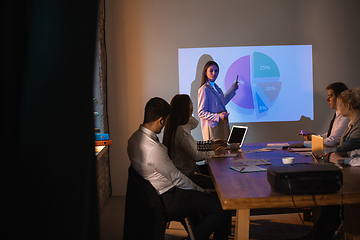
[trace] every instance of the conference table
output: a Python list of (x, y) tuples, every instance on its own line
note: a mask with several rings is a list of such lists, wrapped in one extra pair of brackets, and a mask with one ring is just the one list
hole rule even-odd
[[(290, 156), (295, 158), (294, 163), (312, 163), (311, 157), (301, 155), (295, 152), (291, 152), (286, 149), (253, 152), (253, 150), (261, 149), (267, 146), (267, 143), (249, 143), (244, 145), (238, 150), (226, 150), (230, 153), (238, 153), (237, 157), (226, 157), (217, 157), (207, 160), (207, 164), (219, 198), (224, 210), (236, 210), (235, 239), (249, 240), (250, 215), (250, 210), (255, 209), (270, 209), (294, 208), (292, 196), (288, 194), (276, 193), (267, 181), (267, 171), (242, 173), (229, 168), (240, 165), (234, 160), (245, 159), (267, 159), (273, 165), (282, 165), (282, 158)], [(292, 195), (297, 208), (305, 208), (317, 206), (336, 205), (340, 205), (341, 201), (344, 206), (345, 228), (348, 239), (360, 240), (360, 167), (345, 166), (342, 170), (343, 174), (343, 180), (342, 195), (340, 191), (329, 194), (312, 194)], [(271, 165), (261, 165), (260, 167), (267, 168)]]

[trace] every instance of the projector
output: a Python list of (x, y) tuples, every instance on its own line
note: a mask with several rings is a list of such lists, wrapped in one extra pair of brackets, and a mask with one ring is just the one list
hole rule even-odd
[(338, 167), (331, 163), (315, 163), (303, 164), (275, 165), (270, 166), (267, 170), (267, 178), (270, 185), (273, 190), (278, 193), (293, 194), (310, 194), (331, 193), (340, 190), (343, 181), (342, 172)]

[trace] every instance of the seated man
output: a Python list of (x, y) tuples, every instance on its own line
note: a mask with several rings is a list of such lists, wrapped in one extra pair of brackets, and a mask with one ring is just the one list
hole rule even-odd
[(165, 100), (156, 97), (149, 100), (145, 108), (145, 114), (143, 123), (133, 134), (128, 141), (128, 155), (132, 165), (136, 172), (151, 183), (161, 197), (168, 214), (184, 217), (191, 216), (201, 213), (203, 217), (201, 221), (194, 226), (193, 232), (196, 239), (208, 239), (210, 235), (214, 232), (214, 239), (226, 239), (229, 233), (228, 222), (231, 216), (231, 212), (223, 210), (219, 200), (216, 195), (212, 194), (211, 190), (201, 188), (194, 183), (177, 169), (167, 154), (167, 148), (159, 142), (157, 136), (163, 128), (166, 120), (171, 111), (170, 105)]
[[(327, 101), (331, 109), (336, 111), (332, 120), (330, 123), (328, 131), (320, 136), (324, 138), (324, 145), (328, 147), (336, 147), (340, 143), (340, 139), (347, 126), (350, 121), (348, 117), (343, 116), (337, 106), (337, 97), (344, 91), (348, 89), (344, 83), (339, 82), (335, 82), (327, 86), (325, 90), (328, 90), (328, 94)], [(302, 143), (296, 144), (291, 145), (290, 147), (304, 147), (311, 148), (311, 134), (306, 133), (308, 132), (301, 131), (300, 135), (301, 135), (307, 140)]]

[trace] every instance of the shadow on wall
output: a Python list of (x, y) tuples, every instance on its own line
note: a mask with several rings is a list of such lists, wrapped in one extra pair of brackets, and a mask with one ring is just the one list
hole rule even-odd
[(202, 78), (202, 72), (205, 65), (208, 61), (213, 61), (213, 59), (210, 55), (206, 54), (203, 54), (199, 59), (197, 66), (196, 74), (195, 79), (192, 83), (191, 86), (191, 90), (190, 97), (193, 102), (193, 106), (194, 106), (193, 110), (193, 114), (195, 118), (199, 121), (199, 125), (194, 129), (192, 130), (192, 134), (196, 140), (202, 140), (202, 136), (201, 129), (200, 120), (197, 113), (198, 111), (198, 90), (200, 87), (201, 82)]

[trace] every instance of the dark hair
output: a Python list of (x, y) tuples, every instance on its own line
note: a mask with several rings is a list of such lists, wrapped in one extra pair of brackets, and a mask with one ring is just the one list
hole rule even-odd
[(326, 87), (326, 90), (333, 90), (333, 91), (335, 95), (335, 97), (337, 97), (344, 91), (348, 89), (346, 85), (344, 83), (340, 82), (336, 82), (331, 84)]
[(206, 77), (206, 72), (209, 67), (213, 65), (217, 66), (218, 70), (219, 68), (218, 64), (214, 61), (208, 61), (205, 65), (203, 69), (202, 75), (202, 79), (200, 87), (205, 84), (208, 80), (207, 75)]
[(148, 101), (145, 107), (144, 119), (143, 124), (144, 124), (155, 121), (160, 118), (162, 118), (165, 120), (167, 116), (171, 114), (171, 108), (169, 104), (163, 99), (158, 97), (154, 97)]
[(170, 104), (172, 111), (170, 115), (165, 124), (164, 132), (163, 137), (163, 143), (168, 149), (168, 150), (169, 157), (174, 143), (176, 132), (176, 130), (179, 125), (183, 125), (187, 124), (191, 115), (190, 108), (191, 99), (190, 99), (189, 95), (183, 94), (176, 94), (172, 99), (170, 103)]
[(349, 104), (350, 108), (356, 111), (360, 111), (360, 89), (358, 88), (354, 89), (350, 89), (346, 90), (339, 95), (338, 99), (340, 99), (343, 103), (348, 104)]

